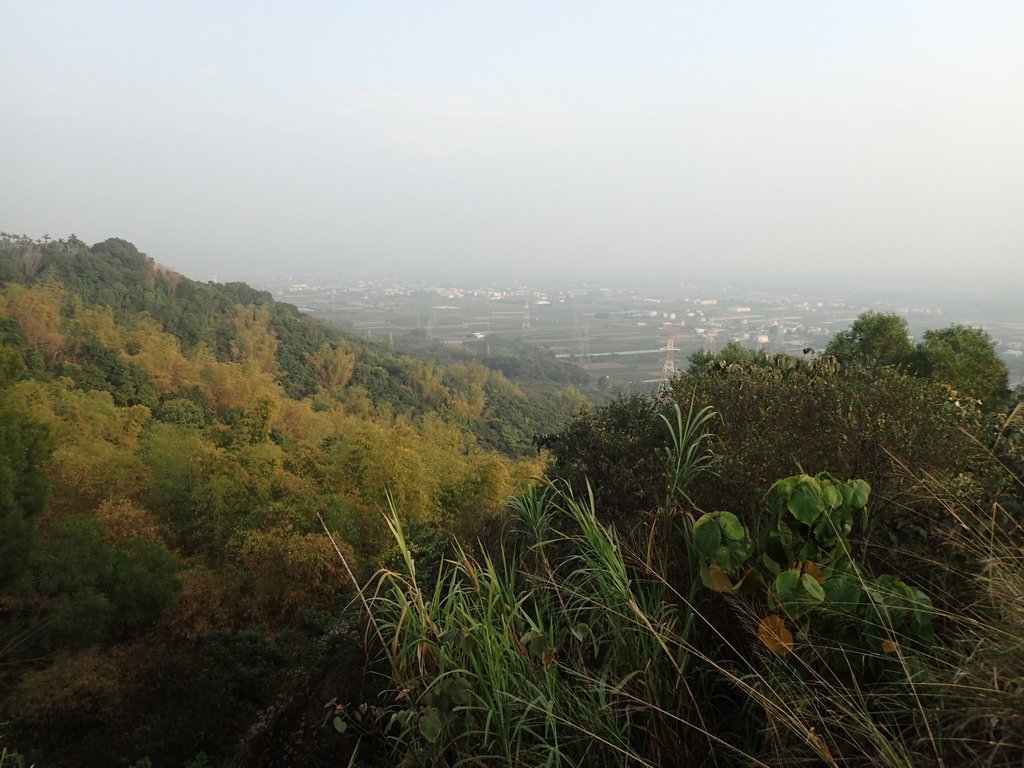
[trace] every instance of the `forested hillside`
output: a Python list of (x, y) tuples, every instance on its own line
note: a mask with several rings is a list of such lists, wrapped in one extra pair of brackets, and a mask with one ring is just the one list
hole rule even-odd
[(392, 547), (382, 515), (390, 497), (425, 540), (481, 530), (541, 467), (532, 437), (565, 419), (555, 399), (529, 398), (505, 375), (469, 358), (443, 363), (350, 338), (243, 284), (201, 284), (163, 268), (122, 239), (89, 246), (76, 239), (38, 242), (5, 235), (0, 244), (0, 569), (0, 735), (46, 765), (124, 765), (148, 757), (160, 765), (217, 764), (233, 752), (258, 711), (273, 702), (280, 682), (330, 645), (344, 607), (353, 596), (348, 572), (323, 530), (327, 526), (358, 579), (366, 578)]
[(698, 355), (656, 394), (622, 396), (597, 408), (585, 406), (583, 372), (532, 352), (475, 358), (426, 347), (405, 353), (339, 333), (242, 284), (200, 284), (160, 267), (127, 242), (36, 241), (5, 235), (0, 244), (0, 746), (0, 765), (111, 766), (523, 765), (528, 766), (885, 766), (1018, 765), (1024, 750), (1024, 407), (982, 330), (957, 326), (931, 331), (915, 347), (899, 317), (866, 313), (821, 354), (769, 355), (729, 346), (720, 355)]

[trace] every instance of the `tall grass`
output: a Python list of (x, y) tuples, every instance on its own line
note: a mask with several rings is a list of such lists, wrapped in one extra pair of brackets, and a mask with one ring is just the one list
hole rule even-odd
[[(398, 738), (408, 754), (424, 764), (489, 764), (553, 766), (595, 764), (599, 754), (606, 764), (625, 764), (635, 756), (628, 741), (628, 727), (615, 709), (617, 699), (608, 685), (580, 686), (566, 682), (573, 670), (566, 665), (568, 654), (598, 655), (605, 623), (593, 619), (595, 605), (605, 611), (604, 621), (623, 605), (621, 568), (606, 581), (614, 585), (608, 600), (574, 600), (550, 570), (521, 570), (521, 557), (543, 564), (545, 547), (563, 538), (543, 528), (533, 530), (554, 535), (553, 539), (532, 539), (527, 546), (496, 559), (486, 555), (476, 561), (461, 550), (430, 596), (422, 595), (415, 582), (415, 563), (407, 556), (405, 574), (382, 573), (374, 603), (383, 633), (391, 638), (389, 652), (396, 685), (409, 704)], [(409, 553), (397, 514), (389, 518), (399, 549)], [(587, 580), (585, 563), (580, 563), (570, 577), (575, 581)], [(603, 538), (604, 555), (615, 549), (612, 538)], [(538, 521), (520, 515), (524, 527)]]
[[(961, 556), (930, 561), (935, 578), (919, 587), (933, 591), (938, 640), (926, 643), (901, 631), (900, 611), (932, 610), (923, 604), (899, 604), (898, 594), (864, 575), (863, 587), (873, 608), (855, 626), (849, 615), (836, 613), (835, 631), (823, 637), (798, 626), (791, 653), (779, 654), (758, 636), (768, 607), (763, 598), (718, 595), (699, 588), (693, 576), (679, 579), (677, 559), (692, 559), (684, 483), (673, 483), (673, 458), (686, 453), (687, 441), (706, 434), (703, 424), (684, 441), (686, 424), (678, 413), (666, 464), (674, 512), (649, 517), (647, 535), (634, 539), (600, 522), (591, 492), (541, 483), (513, 501), (503, 545), (495, 554), (472, 557), (460, 548), (427, 592), (422, 589), (398, 511), (391, 509), (387, 520), (404, 566), (379, 573), (370, 608), (392, 670), (393, 702), (383, 723), (398, 754), (410, 765), (590, 766), (755, 765), (897, 766), (1020, 765), (1024, 751), (1024, 531), (1003, 506), (979, 507), (936, 478), (918, 475), (920, 486), (950, 519), (945, 544)], [(688, 455), (711, 467), (704, 439)], [(1012, 491), (1022, 498), (1020, 477)]]
[[(844, 765), (923, 766), (983, 765), (998, 768), (1024, 765), (1024, 530), (1011, 507), (1019, 510), (1024, 499), (1024, 481), (990, 451), (988, 472), (1001, 472), (1004, 502), (982, 502), (960, 478), (941, 478), (912, 469), (893, 456), (894, 469), (916, 481), (922, 498), (943, 512), (936, 527), (934, 514), (921, 517), (932, 529), (932, 554), (904, 553), (908, 569), (926, 577), (919, 587), (930, 593), (934, 604), (938, 639), (927, 647), (893, 630), (885, 610), (876, 612), (875, 629), (889, 641), (870, 661), (889, 666), (890, 674), (869, 684), (829, 672), (823, 657), (849, 651), (840, 643), (815, 647), (812, 642), (784, 662), (761, 650), (763, 665), (751, 680), (761, 696), (791, 702), (789, 710), (762, 702), (766, 718), (765, 758), (778, 765), (791, 765), (802, 759)], [(801, 730), (812, 733), (801, 748)], [(1005, 425), (997, 440), (1007, 435)]]
[(0, 768), (26, 768), (27, 764), (22, 756), (18, 752), (9, 750), (5, 747), (0, 747)]
[[(897, 461), (899, 468), (916, 479), (922, 491), (952, 522), (943, 535), (943, 560), (930, 561), (936, 572), (934, 583), (940, 609), (937, 616), (947, 641), (936, 649), (930, 661), (939, 679), (927, 696), (928, 720), (933, 726), (940, 753), (947, 765), (1021, 766), (1024, 762), (1024, 532), (1017, 512), (1024, 502), (1024, 481), (1014, 468), (990, 455), (1003, 474), (1005, 489), (1001, 501), (982, 503), (964, 491), (961, 484), (912, 470)], [(1019, 405), (999, 432), (1000, 440), (1020, 411)]]

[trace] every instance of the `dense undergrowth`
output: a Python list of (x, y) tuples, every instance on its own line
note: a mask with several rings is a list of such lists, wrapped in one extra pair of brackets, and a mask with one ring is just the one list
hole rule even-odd
[[(402, 568), (384, 571), (375, 583), (372, 622), (391, 670), (392, 704), (367, 710), (338, 706), (334, 723), (386, 739), (405, 765), (623, 765), (1017, 765), (1024, 751), (1024, 710), (1020, 689), (1024, 649), (1022, 530), (1004, 502), (1021, 500), (1022, 480), (1009, 467), (1004, 499), (984, 506), (933, 476), (914, 475), (898, 462), (892, 470), (942, 514), (927, 514), (937, 558), (910, 546), (883, 559), (908, 566), (905, 572), (877, 574), (859, 558), (857, 542), (868, 529), (873, 493), (864, 480), (841, 482), (827, 474), (794, 476), (777, 481), (763, 498), (764, 512), (744, 525), (732, 512), (700, 513), (678, 480), (682, 467), (697, 487), (712, 468), (705, 430), (686, 430), (681, 418), (665, 451), (655, 454), (662, 466), (663, 503), (629, 525), (604, 522), (592, 490), (549, 481), (514, 499), (501, 547), (479, 559), (459, 549), (426, 588), (396, 510), (389, 521), (403, 558)], [(1001, 439), (1020, 440), (1020, 407), (1004, 424)], [(707, 411), (692, 414), (689, 425), (708, 422)]]

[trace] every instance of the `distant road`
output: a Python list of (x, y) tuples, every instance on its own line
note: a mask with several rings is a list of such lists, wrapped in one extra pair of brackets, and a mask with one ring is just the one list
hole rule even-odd
[(559, 353), (555, 354), (555, 358), (586, 357), (619, 356), (645, 354), (659, 354), (665, 350), (662, 348), (656, 348), (657, 349), (632, 350), (617, 352), (591, 352), (581, 355), (577, 353)]

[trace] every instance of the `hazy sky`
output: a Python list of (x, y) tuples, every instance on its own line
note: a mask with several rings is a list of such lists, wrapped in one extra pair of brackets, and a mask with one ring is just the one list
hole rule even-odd
[(695, 275), (817, 274), (914, 275), (930, 269), (962, 280), (995, 269), (1020, 282), (1024, 260), (1024, 2), (721, 1), (648, 3), (556, 2), (290, 2), (0, 0), (0, 229), (34, 236), (125, 237), (161, 262), (196, 277), (375, 272), (455, 274), (513, 270), (592, 273), (637, 270), (674, 279)]

